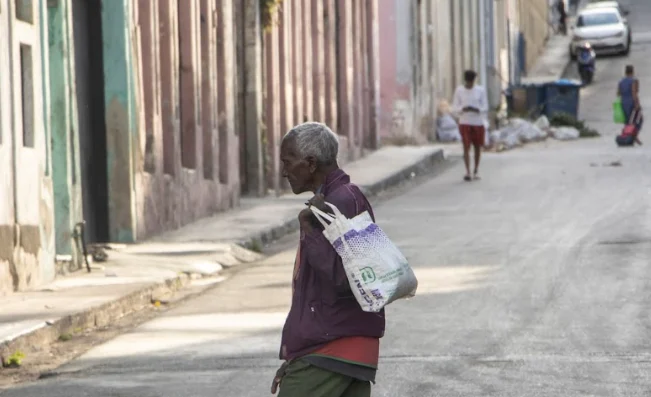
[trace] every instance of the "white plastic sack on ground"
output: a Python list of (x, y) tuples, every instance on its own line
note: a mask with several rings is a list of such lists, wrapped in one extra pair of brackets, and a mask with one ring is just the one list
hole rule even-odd
[(351, 219), (346, 218), (333, 204), (325, 203), (334, 211), (334, 216), (325, 213), (314, 207), (310, 207), (316, 217), (325, 227), (324, 235), (333, 246), (342, 259), (343, 265), (347, 275), (350, 286), (361, 308), (366, 312), (377, 312), (390, 303), (396, 300), (415, 296), (418, 284), (416, 277), (404, 256), (377, 224), (373, 222), (367, 211)]
[(520, 139), (516, 130), (505, 128), (500, 130), (496, 130), (491, 133), (491, 139), (492, 143), (496, 146), (497, 150), (507, 150), (521, 145)]
[(489, 123), (486, 119), (484, 122), (485, 134), (484, 141), (484, 145), (485, 147), (489, 147), (492, 145), (491, 144), (490, 125)]
[(543, 115), (539, 117), (534, 124), (536, 126), (540, 129), (544, 131), (544, 130), (548, 130), (550, 127), (550, 123), (548, 119), (545, 115)]
[(531, 142), (542, 140), (546, 138), (547, 134), (541, 129), (536, 125), (526, 120), (517, 118), (509, 120), (509, 127), (516, 131), (519, 138), (522, 143), (526, 143)]
[(551, 129), (551, 131), (553, 137), (558, 140), (574, 140), (579, 138), (580, 134), (579, 130), (573, 127), (555, 127)]
[(437, 136), (440, 142), (457, 142), (461, 140), (461, 136), (459, 130), (458, 125), (454, 119), (449, 113), (445, 115), (440, 117), (437, 121)]
[(491, 132), (490, 133), (490, 141), (495, 144), (496, 143), (500, 143), (501, 141), (501, 131), (499, 130), (495, 130)]

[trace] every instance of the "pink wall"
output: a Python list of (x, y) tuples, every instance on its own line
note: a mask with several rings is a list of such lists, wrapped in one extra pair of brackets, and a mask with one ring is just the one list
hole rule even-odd
[[(134, 155), (136, 175), (136, 239), (140, 240), (167, 230), (175, 229), (191, 222), (237, 205), (240, 196), (238, 142), (234, 127), (234, 72), (231, 65), (235, 55), (233, 41), (233, 0), (199, 0), (188, 3), (188, 9), (178, 18), (177, 2), (172, 0), (140, 0), (139, 6), (140, 49), (138, 81), (143, 100), (138, 104), (140, 137), (139, 147)], [(188, 50), (183, 59), (183, 72), (179, 67), (179, 32)], [(200, 24), (199, 13), (207, 20)]]
[(306, 120), (325, 122), (342, 138), (340, 142), (340, 157), (342, 163), (358, 158), (364, 149), (373, 149), (377, 136), (375, 113), (371, 108), (374, 102), (377, 76), (375, 74), (377, 59), (373, 52), (372, 26), (376, 18), (375, 7), (370, 1), (330, 0), (285, 0), (278, 16), (278, 24), (265, 33), (263, 37), (264, 89), (264, 119), (267, 148), (267, 165), (266, 180), (268, 188), (283, 189), (283, 182), (280, 178), (279, 145), (282, 137), (291, 127)]
[(398, 55), (397, 51), (398, 45), (409, 45), (409, 43), (398, 43), (398, 29), (409, 29), (409, 26), (399, 26), (396, 16), (396, 7), (400, 5), (409, 7), (408, 2), (401, 0), (378, 0), (379, 38), (379, 55), (380, 61), (379, 65), (380, 91), (379, 132), (382, 138), (391, 136), (394, 122), (394, 105), (396, 100), (403, 100), (408, 101), (410, 98), (410, 84), (400, 84), (397, 79), (398, 75)]

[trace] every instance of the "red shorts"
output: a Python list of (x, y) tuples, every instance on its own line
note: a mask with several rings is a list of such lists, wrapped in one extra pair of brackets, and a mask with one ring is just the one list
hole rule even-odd
[(468, 148), (472, 145), (478, 147), (484, 146), (485, 142), (485, 127), (483, 126), (465, 125), (461, 124), (459, 128), (464, 148)]

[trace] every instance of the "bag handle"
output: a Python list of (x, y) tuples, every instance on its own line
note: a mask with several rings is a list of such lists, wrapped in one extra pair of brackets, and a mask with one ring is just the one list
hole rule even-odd
[(332, 203), (325, 202), (325, 204), (333, 210), (334, 215), (336, 218), (340, 218), (344, 217), (345, 218), (344, 216), (335, 205), (331, 204)]
[[(326, 228), (333, 222), (334, 222), (335, 218), (331, 215), (324, 212), (313, 206), (308, 207), (313, 213), (319, 222)], [(327, 221), (328, 223), (325, 222)]]

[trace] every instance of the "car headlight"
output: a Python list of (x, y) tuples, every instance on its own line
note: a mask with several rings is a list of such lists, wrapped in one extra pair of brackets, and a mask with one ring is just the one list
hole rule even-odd
[(622, 31), (618, 33), (613, 37), (623, 37), (625, 33), (626, 32)]

